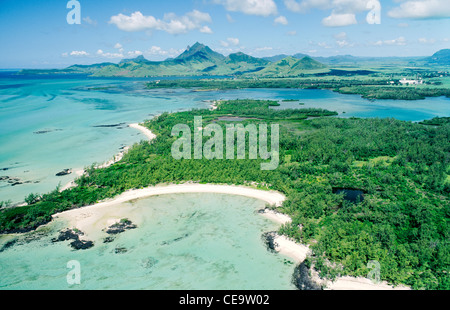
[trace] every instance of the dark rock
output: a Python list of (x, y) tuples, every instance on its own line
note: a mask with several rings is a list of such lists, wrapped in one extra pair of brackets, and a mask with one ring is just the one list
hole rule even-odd
[(94, 244), (92, 241), (84, 240), (80, 240), (80, 236), (85, 234), (79, 230), (75, 230), (67, 229), (62, 231), (61, 231), (58, 237), (52, 239), (52, 242), (59, 242), (63, 241), (74, 240), (69, 244), (76, 250), (81, 250), (88, 249), (94, 246)]
[(184, 235), (173, 239), (168, 241), (164, 241), (160, 244), (163, 245), (168, 245), (174, 242), (176, 242), (188, 237), (190, 235), (186, 233), (185, 235), (184, 233)]
[(97, 125), (91, 127), (98, 128), (108, 128), (121, 127), (125, 125), (125, 123), (117, 123), (119, 124), (103, 125)]
[(79, 231), (75, 231), (70, 229), (65, 229), (67, 230), (60, 231), (59, 235), (57, 238), (53, 238), (52, 241), (53, 242), (58, 242), (72, 240), (79, 240), (79, 235), (82, 235), (83, 233)]
[(115, 254), (122, 254), (127, 252), (128, 250), (124, 247), (116, 247), (114, 251)]
[(5, 243), (0, 250), (0, 253), (15, 245), (17, 243), (18, 239), (15, 239), (11, 240)]
[(309, 275), (309, 270), (305, 263), (306, 262), (303, 262), (297, 266), (294, 271), (292, 278), (292, 283), (300, 290), (322, 290), (322, 287), (311, 279)]
[(114, 241), (116, 239), (113, 237), (109, 236), (105, 238), (104, 237), (103, 243), (109, 243)]
[(62, 171), (57, 173), (56, 176), (64, 176), (72, 173), (73, 172), (69, 169), (65, 169)]
[(88, 249), (94, 246), (94, 243), (91, 241), (89, 241), (77, 239), (69, 244), (75, 249), (78, 250), (82, 249), (83, 250)]
[(106, 231), (106, 233), (111, 234), (118, 234), (124, 232), (124, 231), (137, 228), (137, 226), (127, 219), (121, 219), (120, 222), (114, 224), (108, 227), (108, 228)]
[(276, 249), (277, 244), (275, 241), (275, 240), (277, 233), (274, 231), (270, 232), (267, 232), (262, 234), (262, 238), (268, 250), (272, 252), (277, 252)]

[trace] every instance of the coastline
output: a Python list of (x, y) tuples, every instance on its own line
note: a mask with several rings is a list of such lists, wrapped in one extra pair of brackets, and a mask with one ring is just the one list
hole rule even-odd
[[(66, 211), (52, 215), (54, 219), (58, 218), (64, 220), (71, 227), (75, 227), (84, 232), (86, 237), (96, 234), (99, 227), (95, 227), (101, 217), (108, 217), (108, 208), (126, 202), (134, 200), (153, 196), (169, 194), (188, 193), (213, 193), (239, 195), (262, 200), (272, 205), (280, 206), (286, 197), (280, 192), (259, 190), (253, 188), (241, 186), (189, 183), (182, 184), (158, 185), (140, 189), (129, 190), (112, 199), (108, 199), (92, 205)], [(116, 216), (107, 219), (105, 224), (111, 225), (121, 219)]]
[[(109, 167), (122, 159), (124, 155), (128, 152), (131, 147), (132, 146), (126, 146), (110, 160), (103, 163), (95, 167), (97, 169), (105, 168)], [(133, 123), (128, 125), (128, 127), (133, 128), (138, 130), (147, 137), (148, 140), (150, 141), (156, 138), (156, 135), (151, 131), (147, 128), (138, 124), (139, 123)], [(75, 180), (72, 180), (60, 189), (61, 192), (68, 189), (72, 188), (76, 186)], [(86, 170), (83, 169), (74, 171), (77, 176), (78, 177), (82, 176), (85, 172), (85, 171)]]
[[(209, 184), (201, 184), (188, 182), (182, 184), (158, 185), (140, 189), (129, 190), (116, 197), (99, 202), (95, 204), (54, 214), (52, 219), (60, 219), (66, 222), (69, 227), (75, 227), (84, 232), (85, 237), (97, 235), (104, 228), (120, 221), (127, 214), (120, 214), (116, 212), (114, 216), (108, 216), (108, 209), (119, 204), (133, 200), (168, 194), (195, 193), (214, 193), (244, 196), (261, 200), (277, 207), (281, 206), (286, 197), (281, 192), (260, 190), (244, 186)], [(403, 286), (393, 287), (386, 282), (374, 283), (370, 279), (359, 277), (338, 277), (335, 281), (321, 280), (315, 272), (311, 277), (317, 284), (322, 285), (325, 290), (405, 290), (410, 288)], [(296, 264), (300, 264), (312, 253), (308, 245), (300, 244), (289, 238), (274, 232), (274, 251), (293, 259)], [(288, 215), (266, 208), (260, 214), (270, 220), (282, 225), (293, 221)], [(145, 127), (135, 123), (128, 126), (142, 132), (150, 141), (156, 138), (155, 134)], [(111, 160), (97, 167), (102, 168), (108, 167), (121, 160), (130, 147), (126, 147)], [(73, 180), (62, 189), (63, 190), (76, 186)], [(79, 176), (83, 174), (83, 170), (76, 172)]]

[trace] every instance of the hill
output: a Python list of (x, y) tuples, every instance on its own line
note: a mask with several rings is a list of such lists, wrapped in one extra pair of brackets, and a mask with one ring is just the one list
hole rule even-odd
[(430, 63), (441, 65), (450, 65), (450, 49), (442, 49), (434, 54), (426, 60)]
[(287, 57), (274, 63), (269, 64), (267, 67), (260, 71), (255, 73), (256, 75), (263, 76), (298, 76), (305, 73), (305, 71), (319, 70), (326, 69), (327, 66), (307, 56), (299, 60), (291, 56)]
[(327, 67), (346, 65), (390, 64), (403, 65), (450, 65), (450, 48), (439, 51), (430, 57), (356, 57), (349, 55), (326, 57), (317, 57), (313, 58), (305, 54), (299, 53), (292, 56), (280, 55), (262, 58), (258, 58), (239, 52), (225, 56), (198, 42), (188, 47), (179, 56), (161, 61), (150, 61), (141, 55), (135, 58), (122, 60), (118, 63), (107, 62), (89, 65), (73, 65), (63, 69), (39, 70), (22, 70), (17, 74), (28, 75), (52, 75), (59, 74), (63, 75), (77, 74), (98, 77), (139, 77), (162, 76), (221, 76), (236, 75), (271, 76), (275, 77), (288, 76), (293, 77), (305, 74), (313, 74), (327, 72)]

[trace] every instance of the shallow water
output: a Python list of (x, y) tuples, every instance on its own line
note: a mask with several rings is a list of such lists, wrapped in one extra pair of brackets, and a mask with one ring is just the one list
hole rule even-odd
[(101, 163), (111, 159), (121, 148), (146, 138), (137, 130), (126, 126), (130, 123), (141, 122), (165, 111), (171, 112), (196, 108), (205, 108), (209, 106), (208, 100), (247, 98), (280, 100), (285, 99), (298, 99), (303, 105), (298, 102), (282, 102), (277, 109), (290, 108), (323, 108), (339, 112), (339, 117), (392, 117), (403, 120), (418, 121), (436, 116), (450, 116), (450, 99), (444, 97), (413, 101), (378, 100), (373, 102), (363, 99), (358, 95), (344, 95), (325, 90), (277, 89), (251, 89), (199, 92), (184, 89), (148, 90), (144, 87), (146, 79), (100, 79), (81, 77), (19, 77), (7, 72), (0, 72), (0, 176), (19, 178), (23, 184), (12, 186), (8, 182), (0, 181), (0, 201), (21, 202), (28, 193), (45, 193), (55, 189), (58, 184), (63, 186), (75, 178), (75, 174), (59, 177), (54, 174), (70, 167), (74, 171), (80, 170), (94, 163)]
[[(95, 246), (87, 250), (72, 250), (68, 241), (52, 243), (51, 238), (56, 237), (58, 230), (66, 225), (60, 220), (56, 220), (43, 229), (47, 234), (40, 239), (21, 245), (15, 245), (0, 253), (0, 289), (265, 289), (296, 289), (291, 283), (291, 277), (295, 266), (287, 257), (268, 251), (261, 237), (264, 232), (278, 229), (278, 225), (258, 214), (257, 210), (264, 208), (265, 203), (256, 199), (224, 194), (177, 194), (152, 197), (118, 205), (109, 209), (103, 220), (113, 218), (118, 214), (126, 213), (128, 218), (139, 227), (118, 235), (112, 243), (101, 242), (108, 235), (101, 230), (94, 241)], [(80, 263), (81, 279), (80, 284), (68, 284), (67, 275), (72, 269), (67, 268), (67, 262), (75, 260)], [(0, 236), (0, 249), (12, 236)], [(125, 253), (116, 253), (115, 248), (124, 248)], [(37, 235), (39, 231), (32, 234)]]
[[(294, 267), (286, 257), (267, 251), (261, 237), (262, 232), (276, 230), (278, 226), (254, 212), (264, 206), (263, 202), (245, 197), (214, 194), (181, 194), (153, 197), (119, 205), (108, 210), (105, 221), (116, 211), (138, 224), (138, 229), (128, 231), (120, 235), (111, 243), (102, 243), (106, 233), (99, 230), (95, 238), (95, 246), (87, 250), (73, 251), (66, 242), (52, 243), (51, 239), (67, 224), (58, 219), (34, 233), (18, 236), (0, 236), (0, 248), (13, 239), (19, 238), (19, 242), (0, 253), (0, 289), (245, 289), (292, 289), (291, 278)], [(17, 177), (28, 183), (16, 186), (0, 181), (0, 200), (22, 201), (26, 194), (47, 192), (72, 180), (74, 175), (55, 177), (56, 173), (66, 168), (81, 169), (92, 164), (107, 161), (125, 145), (130, 145), (146, 137), (125, 124), (140, 122), (166, 111), (170, 112), (210, 106), (207, 100), (247, 98), (264, 99), (297, 99), (301, 102), (281, 102), (280, 108), (323, 108), (339, 112), (339, 117), (392, 117), (403, 120), (414, 121), (450, 115), (450, 99), (442, 97), (416, 101), (379, 100), (372, 102), (355, 95), (343, 95), (325, 90), (261, 89), (197, 92), (182, 89), (172, 90), (146, 90), (143, 86), (146, 79), (91, 79), (83, 77), (15, 77), (0, 71), (0, 175)], [(79, 261), (81, 268), (81, 284), (68, 285), (66, 278), (68, 272), (67, 263), (72, 260)], [(36, 239), (24, 243), (24, 238)], [(122, 247), (122, 253), (115, 252)]]

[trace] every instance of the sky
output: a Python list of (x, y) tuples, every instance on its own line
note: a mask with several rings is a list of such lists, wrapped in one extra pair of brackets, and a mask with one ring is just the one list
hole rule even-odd
[(44, 1), (28, 0), (0, 0), (0, 68), (62, 68), (74, 64), (89, 64), (103, 62), (118, 62), (122, 59), (141, 55), (150, 60), (162, 60), (179, 55), (187, 46), (200, 42), (225, 55), (240, 51), (256, 57), (302, 53), (314, 56), (352, 55), (357, 56), (429, 56), (441, 49), (450, 48), (450, 0), (163, 0), (126, 0), (48, 0)]

